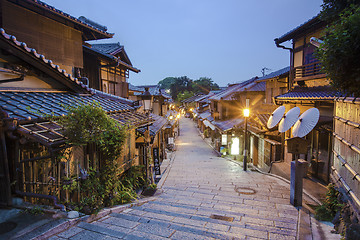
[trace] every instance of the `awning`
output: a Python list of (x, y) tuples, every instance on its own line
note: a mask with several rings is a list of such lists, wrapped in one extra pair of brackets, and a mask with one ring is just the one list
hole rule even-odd
[(213, 130), (215, 130), (215, 126), (207, 120), (204, 120), (203, 123), (204, 125), (212, 129)]
[(225, 132), (232, 129), (237, 126), (241, 124), (245, 120), (242, 118), (234, 118), (236, 119), (232, 119), (223, 121), (214, 121), (213, 123), (221, 132)]
[[(56, 122), (52, 121), (43, 121), (45, 122), (25, 123), (19, 124), (18, 130), (17, 128), (18, 133), (28, 138), (45, 146), (50, 147), (58, 147), (66, 142), (66, 138), (63, 134), (63, 127)], [(130, 124), (132, 126), (137, 127), (141, 127), (152, 123), (155, 120), (152, 118), (149, 119), (146, 115), (134, 112), (117, 112), (109, 114), (110, 117), (118, 122), (122, 125)]]
[(20, 124), (18, 128), (18, 132), (22, 135), (33, 140), (33, 141), (38, 142), (48, 147), (58, 146), (64, 144), (66, 140), (66, 138), (62, 134), (63, 130), (62, 126), (52, 121), (48, 121), (39, 123)]

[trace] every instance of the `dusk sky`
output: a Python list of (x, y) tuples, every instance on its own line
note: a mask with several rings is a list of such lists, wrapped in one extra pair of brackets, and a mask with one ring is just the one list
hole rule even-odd
[(289, 51), (275, 47), (274, 39), (286, 33), (319, 13), (321, 9), (322, 0), (253, 0), (249, 1), (241, 0), (115, 0), (44, 0), (44, 2), (75, 17), (84, 16), (108, 28), (108, 32), (115, 33), (114, 38), (104, 41), (93, 41), (89, 43), (119, 42), (123, 45), (132, 62), (133, 66), (142, 70), (138, 74), (131, 72), (129, 82), (135, 85), (155, 84), (166, 77), (175, 77), (186, 76), (195, 80), (201, 77), (208, 77), (221, 86), (225, 86), (229, 83), (240, 82), (256, 76), (262, 76), (261, 69), (265, 67), (271, 69), (267, 73), (278, 70), (289, 65)]

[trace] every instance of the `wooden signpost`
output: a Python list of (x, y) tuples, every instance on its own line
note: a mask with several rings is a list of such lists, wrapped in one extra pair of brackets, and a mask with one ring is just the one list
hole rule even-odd
[(302, 206), (303, 179), (306, 161), (304, 160), (299, 160), (299, 154), (307, 154), (309, 142), (305, 139), (297, 137), (293, 137), (295, 138), (286, 139), (287, 143), (288, 154), (289, 153), (295, 154), (295, 161), (291, 161), (291, 167), (290, 198), (290, 202), (293, 206), (297, 207)]

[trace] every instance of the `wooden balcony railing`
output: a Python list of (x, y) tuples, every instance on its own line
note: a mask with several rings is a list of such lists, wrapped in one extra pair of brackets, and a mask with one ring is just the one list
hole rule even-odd
[(321, 66), (320, 62), (315, 62), (313, 63), (296, 67), (292, 70), (292, 72), (294, 80), (307, 79), (309, 79), (317, 75), (323, 75), (324, 73), (321, 68)]

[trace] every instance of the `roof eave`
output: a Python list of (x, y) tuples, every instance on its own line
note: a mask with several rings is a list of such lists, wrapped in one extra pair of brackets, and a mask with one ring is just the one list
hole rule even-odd
[(326, 25), (326, 23), (321, 20), (320, 21), (319, 15), (317, 15), (303, 24), (285, 34), (278, 38), (275, 38), (274, 40), (276, 44), (280, 44), (284, 42), (288, 41), (295, 38), (300, 35), (304, 33), (303, 32), (307, 31), (310, 29), (319, 28)]
[[(111, 38), (114, 36), (114, 33), (109, 33), (96, 28), (88, 24), (83, 22), (76, 18), (41, 1), (35, 0), (25, 0), (21, 1), (15, 0), (7, 0), (13, 3), (25, 8), (29, 10), (45, 16), (53, 20), (61, 23), (65, 25), (69, 26), (69, 21), (75, 24), (71, 26), (83, 32), (84, 39), (85, 41), (89, 40), (93, 40)], [(51, 13), (45, 15), (44, 11)]]
[(16, 56), (20, 58), (34, 67), (42, 71), (47, 74), (51, 77), (55, 79), (62, 79), (61, 83), (78, 93), (82, 93), (91, 94), (90, 89), (84, 86), (77, 78), (73, 78), (70, 74), (68, 74), (57, 65), (53, 64), (51, 60), (46, 59), (43, 55), (37, 53), (35, 49), (31, 49), (27, 47), (25, 43), (17, 41), (15, 37), (10, 35), (6, 34), (4, 30), (0, 29), (0, 41), (0, 45), (3, 49), (7, 49), (11, 48), (10, 52)]

